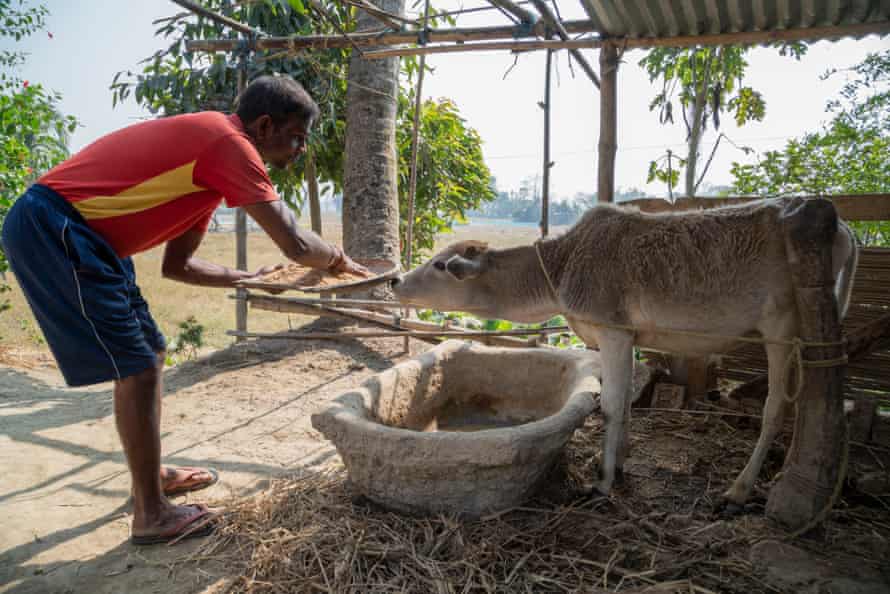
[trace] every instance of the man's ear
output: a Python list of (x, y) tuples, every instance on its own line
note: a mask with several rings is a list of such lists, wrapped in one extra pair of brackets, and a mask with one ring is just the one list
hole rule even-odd
[(274, 123), (270, 115), (266, 114), (263, 114), (254, 119), (247, 127), (250, 131), (256, 141), (264, 142), (264, 141), (274, 134), (275, 128)]
[(446, 264), (446, 270), (457, 280), (464, 280), (478, 276), (481, 272), (482, 267), (479, 261), (465, 258), (455, 254)]

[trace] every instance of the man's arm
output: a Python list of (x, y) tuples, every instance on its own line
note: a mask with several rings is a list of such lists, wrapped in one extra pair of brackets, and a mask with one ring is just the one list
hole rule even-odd
[(275, 267), (267, 267), (252, 273), (230, 268), (216, 264), (194, 257), (195, 252), (205, 234), (198, 231), (188, 231), (166, 243), (162, 267), (162, 275), (167, 278), (191, 284), (214, 287), (232, 287), (235, 281), (252, 277), (272, 271)]
[(315, 233), (299, 228), (292, 212), (282, 201), (261, 202), (244, 205), (244, 209), (270, 237), (288, 258), (298, 263), (315, 268), (330, 270), (334, 272), (346, 272), (368, 274), (367, 269), (356, 263), (337, 246), (325, 241)]

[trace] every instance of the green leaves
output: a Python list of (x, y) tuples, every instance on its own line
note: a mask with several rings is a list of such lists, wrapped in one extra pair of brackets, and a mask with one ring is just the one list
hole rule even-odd
[[(0, 227), (12, 203), (42, 174), (68, 156), (68, 139), (77, 126), (77, 119), (58, 112), (59, 94), (45, 89), (42, 85), (21, 80), (15, 70), (25, 62), (24, 52), (4, 51), (0, 53), (0, 144)], [(44, 6), (28, 7), (20, 1), (14, 9), (10, 0), (0, 0), (0, 38), (7, 37), (17, 41), (42, 29), (48, 12)], [(0, 274), (8, 270), (5, 255), (0, 245)], [(0, 278), (0, 293), (5, 286)]]
[[(450, 99), (426, 100), (421, 107), (417, 163), (417, 183), (413, 236), (412, 263), (402, 262), (406, 269), (424, 260), (424, 251), (433, 248), (436, 233), (451, 232), (453, 223), (464, 221), (467, 211), (478, 207), (484, 202), (494, 199), (495, 193), (491, 185), (491, 174), (482, 157), (480, 136), (461, 117), (455, 104)], [(413, 97), (410, 92), (399, 99), (397, 142), (399, 157), (400, 233), (404, 245), (407, 233), (411, 148), (413, 128)]]
[[(741, 86), (748, 65), (745, 56), (749, 48), (740, 46), (723, 46), (698, 48), (657, 48), (649, 51), (639, 64), (645, 68), (651, 81), (661, 80), (662, 88), (649, 104), (650, 111), (658, 111), (659, 124), (675, 123), (675, 111), (680, 110), (686, 128), (688, 147), (686, 159), (677, 164), (677, 168), (688, 167), (685, 194), (694, 195), (711, 162), (709, 157), (702, 173), (696, 176), (701, 154), (700, 147), (702, 134), (710, 121), (716, 131), (720, 126), (722, 113), (730, 110), (737, 125), (741, 126), (750, 121), (764, 119), (766, 106), (762, 95), (751, 87)], [(675, 176), (673, 171), (653, 162), (648, 171), (649, 182), (658, 179), (668, 184), (670, 191), (678, 183), (679, 173)], [(807, 50), (804, 44), (797, 42), (777, 45), (781, 54), (799, 58)]]
[[(828, 110), (836, 115), (822, 130), (788, 141), (783, 150), (767, 151), (757, 163), (751, 165), (733, 164), (731, 172), (734, 177), (733, 188), (737, 193), (770, 196), (804, 194), (810, 195), (831, 194), (862, 194), (890, 192), (890, 50), (881, 53), (871, 54), (860, 64), (848, 70), (854, 77), (842, 87), (840, 97), (829, 102)], [(890, 233), (886, 223), (861, 223), (854, 226), (863, 241), (890, 246)], [(830, 77), (836, 70), (825, 75)]]

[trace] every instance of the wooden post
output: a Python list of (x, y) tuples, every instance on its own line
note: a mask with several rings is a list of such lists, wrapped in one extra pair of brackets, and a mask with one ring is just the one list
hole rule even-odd
[(307, 184), (307, 190), (310, 213), (310, 218), (312, 231), (322, 237), (322, 230), (321, 211), (319, 194), (317, 173), (315, 164), (314, 153), (310, 150), (306, 156), (304, 176)]
[[(243, 208), (237, 208), (235, 215), (236, 249), (236, 269), (247, 271), (247, 217)], [(236, 291), (236, 330), (243, 333), (247, 331), (247, 312), (248, 308), (247, 297), (247, 290), (239, 287)], [(237, 85), (239, 97), (246, 87), (246, 60), (242, 58), (238, 71), (238, 80)], [(237, 336), (235, 342), (242, 342), (246, 339), (242, 336)]]
[(617, 80), (618, 56), (616, 47), (610, 43), (605, 43), (600, 50), (600, 130), (598, 164), (598, 189), (597, 196), (598, 202), (614, 202), (614, 189), (615, 159), (617, 147)]
[[(846, 459), (846, 424), (843, 407), (842, 386), (844, 366), (805, 366), (803, 372), (804, 381), (797, 400), (793, 439), (780, 480), (770, 491), (766, 511), (768, 516), (794, 529), (800, 529), (820, 520), (824, 510), (833, 503), (833, 495), (846, 469), (841, 467)], [(841, 342), (841, 329), (831, 273), (833, 239), (837, 231), (838, 219), (831, 201), (821, 199), (807, 200), (796, 199), (788, 205), (784, 215), (784, 235), (800, 322), (800, 337), (805, 342)], [(831, 361), (843, 356), (845, 348), (840, 344), (836, 346), (804, 348), (803, 359), (810, 361)]]
[(552, 165), (550, 159), (550, 125), (551, 89), (552, 51), (548, 49), (546, 57), (545, 86), (545, 95), (543, 104), (544, 118), (544, 148), (542, 202), (542, 210), (540, 226), (542, 237), (547, 237), (549, 233), (549, 207), (550, 169)]

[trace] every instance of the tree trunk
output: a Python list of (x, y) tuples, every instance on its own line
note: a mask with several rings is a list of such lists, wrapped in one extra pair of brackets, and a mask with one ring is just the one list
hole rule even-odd
[(312, 231), (321, 236), (322, 232), (321, 212), (317, 174), (315, 164), (314, 156), (310, 151), (307, 155), (304, 175), (307, 185), (311, 225)]
[[(345, 250), (353, 257), (382, 258), (395, 264), (400, 261), (398, 187), (398, 160), (395, 134), (397, 109), (399, 58), (365, 60), (353, 49), (348, 75), (343, 212), (343, 241)], [(371, 0), (374, 5), (390, 13), (403, 14), (404, 0)], [(377, 22), (364, 11), (357, 11), (357, 31), (369, 30), (378, 27)]]
[(710, 85), (710, 76), (711, 62), (715, 59), (709, 51), (703, 74), (703, 79), (696, 87), (696, 94), (694, 102), (688, 141), (688, 150), (685, 175), (685, 191), (687, 197), (694, 197), (697, 188), (696, 183), (697, 168), (700, 151), (701, 138), (704, 125), (704, 116)]

